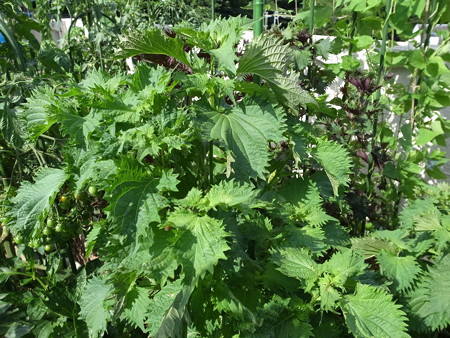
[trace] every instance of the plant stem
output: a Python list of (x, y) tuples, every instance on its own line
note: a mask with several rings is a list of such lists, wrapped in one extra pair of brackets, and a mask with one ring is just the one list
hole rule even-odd
[(68, 255), (69, 262), (73, 273), (75, 274), (77, 271), (75, 260), (73, 254), (70, 243), (68, 241), (67, 245)]
[(315, 6), (315, 0), (310, 0), (310, 16), (309, 25), (311, 37), (311, 43), (313, 38), (314, 32), (314, 24)]
[[(350, 34), (350, 39), (353, 39), (355, 34), (356, 29), (356, 25), (358, 14), (356, 11), (353, 11), (352, 14), (352, 26)], [(353, 42), (351, 42), (349, 47), (349, 51), (348, 55), (351, 56), (352, 54), (353, 49), (354, 45)]]
[[(375, 170), (374, 151), (376, 144), (378, 129), (377, 131), (378, 123), (378, 112), (374, 112), (373, 116), (371, 141), (369, 151), (370, 154), (369, 159), (366, 187), (366, 194), (369, 199), (371, 196), (374, 184), (372, 178), (373, 174)], [(385, 64), (386, 44), (388, 37), (389, 25), (389, 21), (391, 13), (392, 7), (392, 0), (387, 0), (386, 5), (386, 16), (383, 28), (381, 45), (380, 52), (380, 57), (378, 73), (377, 82), (377, 87), (381, 83), (384, 76), (385, 68)], [(377, 92), (375, 101), (379, 103), (381, 96), (381, 87)], [(362, 234), (364, 234), (365, 228), (365, 223), (364, 221), (361, 227)]]
[(213, 175), (214, 166), (213, 147), (213, 140), (209, 141), (209, 184), (212, 185), (214, 184), (213, 179), (214, 181), (214, 173)]

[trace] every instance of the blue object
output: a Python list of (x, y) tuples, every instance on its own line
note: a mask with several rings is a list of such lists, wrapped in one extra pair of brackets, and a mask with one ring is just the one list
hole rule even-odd
[(2, 34), (0, 32), (0, 43), (5, 43), (6, 41), (6, 40)]

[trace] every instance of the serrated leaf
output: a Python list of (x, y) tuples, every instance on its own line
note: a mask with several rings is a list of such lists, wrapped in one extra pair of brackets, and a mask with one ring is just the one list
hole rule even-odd
[(116, 165), (113, 160), (99, 160), (95, 157), (88, 153), (87, 156), (81, 156), (81, 161), (76, 167), (79, 171), (76, 176), (76, 192), (80, 191), (86, 183), (90, 180), (94, 182), (104, 179), (117, 170)]
[(287, 205), (286, 208), (295, 220), (307, 223), (308, 225), (315, 226), (323, 225), (325, 223), (336, 219), (326, 214), (322, 207), (322, 198), (319, 191), (314, 182), (304, 180), (300, 178), (285, 180), (279, 191), (280, 195), (294, 206)]
[[(186, 321), (185, 317), (186, 307), (193, 290), (193, 286), (188, 286), (184, 285), (178, 293), (173, 293), (167, 294), (164, 292), (160, 295), (161, 297), (154, 300), (165, 305), (169, 302), (169, 307), (162, 313), (163, 315), (162, 320), (157, 322), (158, 325), (157, 332), (154, 336), (155, 338), (178, 337), (184, 336), (185, 326), (184, 322)], [(158, 315), (161, 315), (161, 307), (159, 307)], [(165, 296), (166, 302), (161, 298)], [(171, 298), (174, 301), (170, 302)], [(176, 282), (172, 284), (178, 284)]]
[(328, 275), (323, 276), (325, 277), (320, 278), (318, 283), (320, 294), (320, 306), (322, 310), (327, 311), (331, 311), (335, 309), (337, 301), (341, 298), (341, 294), (334, 286), (334, 282), (332, 277)]
[(358, 284), (354, 295), (347, 295), (343, 297), (341, 305), (345, 320), (350, 332), (356, 337), (390, 337), (394, 338), (411, 337), (406, 333), (407, 326), (405, 313), (399, 309), (401, 307), (393, 302), (392, 296), (381, 290), (369, 285)]
[(107, 300), (112, 295), (113, 291), (112, 285), (107, 284), (104, 279), (97, 277), (93, 277), (87, 285), (83, 293), (79, 302), (80, 308), (80, 317), (87, 322), (90, 335), (94, 337), (100, 337), (106, 330), (108, 321), (112, 316), (109, 310), (109, 306), (113, 303)]
[(220, 65), (222, 65), (230, 76), (236, 74), (236, 69), (235, 60), (237, 59), (235, 50), (234, 45), (234, 41), (231, 41), (221, 45), (219, 48), (210, 50), (210, 54), (216, 58)]
[(31, 96), (23, 106), (25, 108), (18, 113), (18, 117), (23, 120), (30, 137), (33, 140), (35, 140), (41, 135), (47, 131), (57, 120), (49, 114), (50, 107), (55, 105), (54, 95), (50, 87), (41, 87), (32, 92)]
[(167, 204), (162, 196), (158, 192), (159, 181), (156, 179), (145, 177), (144, 178), (135, 180), (126, 180), (117, 184), (111, 191), (111, 195), (110, 204), (106, 210), (109, 212), (109, 216), (113, 219), (123, 235), (133, 242), (137, 241), (140, 236), (149, 235), (148, 230), (150, 223), (154, 222), (159, 223), (161, 220), (158, 213), (160, 209), (164, 208)]
[(365, 264), (362, 256), (358, 254), (351, 250), (348, 249), (344, 251), (336, 253), (327, 261), (321, 266), (321, 270), (332, 276), (333, 285), (343, 288), (348, 278), (355, 277), (364, 272), (366, 268), (366, 264)]
[(441, 214), (437, 208), (433, 203), (432, 199), (423, 199), (413, 200), (407, 207), (403, 209), (399, 218), (403, 228), (410, 230), (414, 229), (417, 231), (430, 231), (437, 230), (441, 229), (440, 218)]
[(246, 49), (239, 61), (239, 65), (237, 71), (237, 75), (255, 74), (267, 80), (274, 79), (276, 74), (281, 74), (286, 69), (288, 54), (289, 56), (289, 47), (283, 43), (281, 39), (276, 39), (260, 36), (252, 41), (252, 42)]
[(17, 194), (12, 200), (14, 205), (12, 209), (11, 214), (15, 220), (11, 225), (11, 229), (14, 234), (21, 234), (28, 241), (40, 227), (48, 213), (60, 188), (67, 180), (68, 176), (62, 169), (50, 168), (43, 168), (36, 175), (34, 184), (26, 182), (20, 187)]
[(313, 255), (319, 255), (330, 247), (324, 242), (325, 238), (325, 234), (322, 229), (318, 227), (306, 226), (300, 228), (295, 226), (290, 226), (285, 228), (285, 239), (286, 243), (293, 247), (303, 247), (309, 249)]
[(316, 150), (312, 153), (314, 157), (324, 169), (332, 185), (334, 194), (336, 197), (338, 194), (338, 190), (339, 186), (347, 186), (349, 179), (349, 175), (351, 172), (351, 160), (347, 151), (340, 144), (324, 139), (318, 141)]
[(298, 70), (302, 70), (309, 66), (311, 62), (312, 54), (310, 50), (308, 49), (302, 49), (300, 50), (293, 50), (292, 55), (293, 59)]
[(380, 266), (381, 273), (388, 278), (394, 281), (394, 286), (398, 288), (398, 290), (403, 291), (411, 286), (420, 273), (421, 269), (414, 257), (410, 256), (401, 257), (394, 254), (383, 249), (379, 255), (378, 254), (377, 260)]
[(184, 44), (182, 40), (177, 38), (171, 38), (162, 31), (157, 29), (153, 29), (134, 36), (129, 36), (125, 42), (121, 52), (119, 54), (118, 58), (125, 58), (134, 56), (140, 54), (160, 54), (170, 56), (174, 58), (188, 66), (191, 65), (184, 50)]
[(257, 192), (250, 184), (242, 183), (238, 183), (233, 180), (228, 181), (222, 181), (218, 184), (211, 187), (211, 188), (205, 196), (206, 203), (209, 209), (214, 209), (219, 206), (225, 209), (229, 207), (246, 208), (253, 201), (256, 196)]
[(125, 80), (126, 79), (124, 75), (118, 74), (111, 76), (111, 75), (99, 70), (92, 70), (86, 74), (86, 76), (79, 84), (80, 88), (88, 94), (92, 94), (92, 92), (99, 92), (103, 94), (108, 93), (114, 93)]
[(294, 110), (298, 109), (298, 105), (304, 105), (308, 103), (315, 103), (315, 100), (305, 91), (300, 87), (298, 79), (294, 73), (286, 74), (287, 59), (289, 54), (289, 46), (284, 44), (281, 39), (272, 39), (262, 36), (253, 40), (252, 44), (248, 46), (243, 55), (240, 59), (237, 71), (237, 75), (244, 76), (248, 74), (252, 74), (257, 75), (266, 80), (269, 85), (276, 95), (281, 104)]
[(85, 116), (78, 115), (77, 111), (72, 109), (71, 107), (64, 107), (52, 115), (53, 118), (61, 123), (61, 129), (62, 133), (69, 137), (77, 142), (77, 144), (86, 149), (86, 140), (91, 132), (92, 133), (95, 129), (100, 123), (101, 115), (94, 116), (93, 114), (89, 114)]
[(380, 250), (386, 250), (392, 252), (396, 252), (396, 247), (390, 242), (386, 240), (372, 237), (362, 237), (358, 238), (352, 238), (351, 241), (353, 250), (362, 253), (366, 259), (376, 256), (382, 251)]
[(317, 54), (322, 56), (325, 60), (329, 58), (328, 57), (331, 47), (331, 42), (329, 38), (328, 38), (320, 40), (317, 44), (316, 42), (314, 46), (316, 49)]
[(411, 302), (413, 312), (424, 321), (426, 325), (432, 330), (443, 330), (450, 325), (450, 255), (448, 254), (436, 262), (434, 266), (430, 267), (427, 275), (422, 280), (419, 287), (415, 292), (417, 297)]
[(320, 273), (319, 266), (312, 259), (307, 251), (308, 250), (288, 247), (277, 250), (272, 256), (272, 261), (279, 266), (277, 270), (290, 277), (296, 278), (304, 282), (307, 290), (312, 288), (313, 284), (318, 278)]
[(315, 101), (311, 95), (300, 87), (299, 79), (297, 75), (292, 73), (287, 76), (286, 75), (278, 74), (272, 79), (268, 83), (271, 88), (275, 94), (280, 104), (291, 109), (296, 112), (299, 106), (305, 106), (308, 104), (312, 104), (317, 105), (316, 101)]
[(263, 177), (269, 162), (268, 141), (280, 142), (283, 138), (283, 120), (281, 116), (281, 109), (273, 107), (270, 103), (258, 104), (257, 103), (249, 104), (242, 103), (238, 106), (223, 112), (211, 111), (201, 113), (199, 117), (202, 127), (210, 139), (219, 139), (233, 154), (236, 161), (231, 165), (237, 179), (245, 181), (250, 177)]
[(18, 148), (22, 147), (24, 142), (23, 137), (23, 126), (21, 122), (18, 117), (17, 108), (11, 108), (7, 102), (0, 102), (0, 131), (2, 132), (4, 139), (11, 143)]
[(218, 282), (214, 287), (214, 292), (212, 295), (212, 301), (214, 305), (214, 309), (220, 312), (224, 312), (242, 321), (244, 321), (248, 324), (250, 323), (255, 324), (257, 323), (257, 319), (253, 313), (245, 305), (241, 300), (237, 298), (230, 288), (223, 282)]
[(165, 315), (171, 306), (174, 302), (177, 296), (182, 289), (181, 281), (180, 279), (172, 283), (167, 283), (150, 301), (148, 309), (148, 321), (150, 325), (150, 333), (153, 337), (157, 333)]
[(145, 331), (144, 322), (147, 316), (147, 313), (152, 303), (151, 299), (149, 298), (148, 291), (144, 288), (136, 286), (131, 290), (127, 293), (125, 298), (123, 307), (124, 307), (121, 317), (130, 323), (134, 325), (134, 327), (139, 327), (143, 331)]
[(98, 237), (102, 229), (102, 227), (98, 225), (97, 225), (93, 227), (86, 237), (85, 248), (86, 253), (86, 257), (90, 257), (91, 254), (93, 250)]
[(199, 216), (189, 210), (178, 210), (168, 216), (167, 223), (172, 225), (177, 229), (181, 230), (173, 247), (178, 253), (179, 262), (182, 264), (186, 280), (189, 284), (204, 276), (208, 272), (213, 273), (214, 267), (220, 259), (226, 259), (225, 252), (231, 249), (227, 243), (226, 238), (229, 234), (224, 230), (224, 226), (222, 222), (209, 216)]

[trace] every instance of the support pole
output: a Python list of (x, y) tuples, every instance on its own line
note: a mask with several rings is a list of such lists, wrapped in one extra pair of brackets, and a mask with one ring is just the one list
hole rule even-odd
[(253, 29), (254, 27), (254, 38), (262, 34), (263, 26), (263, 14), (264, 0), (254, 0), (253, 3), (253, 20), (257, 20), (254, 24)]
[(215, 0), (211, 0), (211, 19), (214, 20), (215, 20)]

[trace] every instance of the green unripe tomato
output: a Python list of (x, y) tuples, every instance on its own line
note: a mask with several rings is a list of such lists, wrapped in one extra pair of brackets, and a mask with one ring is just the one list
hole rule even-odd
[(57, 226), (56, 224), (55, 231), (56, 232), (61, 233), (63, 230), (62, 226), (60, 225), (62, 224), (58, 224)]
[(63, 202), (58, 205), (62, 208), (60, 209), (66, 210), (70, 208), (70, 203), (68, 202)]
[(30, 240), (29, 246), (32, 248), (37, 248), (41, 245), (40, 244), (38, 240), (32, 240), (31, 242)]
[(43, 234), (48, 236), (49, 235), (52, 233), (51, 229), (48, 227), (44, 227), (43, 232)]
[(89, 186), (88, 191), (90, 195), (97, 198), (98, 196), (99, 198), (99, 195), (97, 187), (93, 186)]
[(50, 228), (54, 227), (55, 223), (56, 223), (54, 219), (52, 218), (48, 218), (46, 224), (48, 228)]
[(86, 199), (86, 195), (85, 192), (80, 191), (76, 193), (74, 193), (74, 197), (76, 200), (83, 201)]
[(48, 252), (52, 251), (53, 247), (51, 246), (53, 245), (47, 244), (44, 246), (44, 250), (47, 252)]

